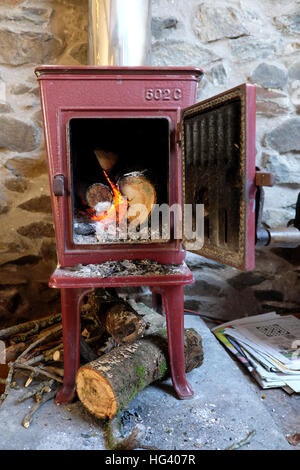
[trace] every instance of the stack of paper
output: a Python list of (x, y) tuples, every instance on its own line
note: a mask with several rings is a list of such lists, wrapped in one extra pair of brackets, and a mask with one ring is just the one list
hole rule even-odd
[(300, 318), (293, 315), (280, 315), (273, 312), (257, 315), (236, 320), (225, 323), (217, 327), (212, 330), (216, 336), (247, 368), (263, 388), (270, 388), (281, 387), (290, 392), (300, 392)]

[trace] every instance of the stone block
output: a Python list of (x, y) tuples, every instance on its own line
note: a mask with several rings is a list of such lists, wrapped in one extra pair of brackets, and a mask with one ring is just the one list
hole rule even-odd
[(296, 12), (288, 15), (284, 15), (280, 16), (274, 18), (274, 22), (276, 26), (280, 29), (286, 34), (299, 35), (300, 31), (300, 13)]
[(10, 175), (5, 178), (4, 182), (4, 186), (10, 191), (21, 193), (25, 192), (28, 187), (28, 183), (27, 180), (20, 176), (18, 176)]
[(258, 285), (263, 282), (265, 281), (266, 277), (264, 273), (258, 273), (250, 271), (251, 272), (244, 272), (237, 275), (226, 281), (233, 287), (238, 290), (242, 290), (246, 288)]
[(56, 245), (55, 241), (46, 239), (45, 238), (42, 242), (40, 249), (39, 256), (45, 259), (51, 259), (56, 260), (57, 254), (56, 249)]
[(0, 198), (0, 215), (5, 214), (9, 211), (11, 204), (9, 200), (7, 198), (3, 193), (3, 189), (1, 187)]
[(163, 41), (158, 41), (153, 44), (152, 49), (152, 66), (191, 66), (200, 67), (205, 64), (207, 64), (217, 59), (217, 56), (212, 52), (200, 45), (182, 41), (168, 40)]
[(219, 63), (215, 65), (210, 69), (209, 74), (214, 85), (225, 85), (228, 80), (228, 78), (227, 71), (223, 63)]
[(51, 33), (47, 31), (37, 31), (12, 28), (12, 26), (8, 27), (3, 26), (0, 30), (0, 63), (4, 64), (15, 65), (51, 63), (55, 59), (63, 52), (63, 43), (61, 39), (57, 38)]
[(28, 225), (19, 227), (16, 231), (21, 235), (27, 237), (30, 239), (40, 239), (44, 237), (50, 237), (50, 238), (55, 236), (53, 225), (49, 223), (43, 222), (34, 222)]
[(41, 175), (46, 173), (47, 171), (46, 157), (40, 158), (26, 157), (19, 156), (8, 159), (4, 166), (11, 171), (17, 176), (19, 175), (30, 178), (35, 178)]
[(193, 284), (185, 286), (185, 294), (189, 296), (210, 297), (217, 297), (222, 295), (222, 286), (220, 286), (220, 282), (216, 282), (211, 278), (210, 280), (206, 280), (202, 279), (195, 280)]
[(10, 113), (12, 110), (12, 108), (10, 104), (9, 103), (0, 101), (0, 113)]
[(280, 155), (276, 153), (262, 153), (262, 163), (264, 168), (275, 175), (275, 182), (278, 184), (299, 184), (300, 187), (300, 168), (299, 161), (294, 156), (290, 155)]
[(26, 284), (28, 283), (28, 281), (24, 273), (19, 267), (14, 265), (9, 265), (11, 266), (5, 266), (0, 268), (0, 285), (14, 285), (14, 286)]
[(50, 196), (46, 195), (40, 195), (42, 196), (32, 198), (19, 205), (18, 207), (24, 210), (32, 212), (52, 213), (51, 206), (51, 201)]
[(68, 54), (80, 64), (84, 65), (88, 65), (88, 44), (86, 43), (79, 43), (72, 47)]
[(300, 61), (293, 63), (289, 68), (288, 72), (290, 80), (300, 80)]
[[(8, 149), (13, 151), (20, 152), (28, 152), (32, 151), (36, 149), (40, 146), (41, 140), (41, 130), (35, 123), (24, 120), (12, 116), (8, 116), (0, 115), (0, 147)], [(1, 55), (1, 49), (0, 52)]]
[(8, 288), (4, 289), (1, 289), (0, 294), (0, 312), (1, 316), (3, 315), (7, 315), (9, 312), (12, 313), (16, 310), (21, 300), (20, 296), (17, 289), (15, 288)]
[(193, 29), (195, 33), (201, 41), (210, 42), (226, 38), (239, 38), (237, 37), (248, 35), (249, 31), (244, 24), (244, 18), (241, 12), (235, 8), (230, 6), (207, 4), (202, 3), (198, 8), (194, 18)]
[(300, 151), (300, 120), (299, 116), (294, 118), (290, 118), (285, 121), (267, 134), (265, 140), (266, 144), (281, 153), (295, 151)]
[(152, 31), (152, 35), (153, 35), (155, 39), (161, 39), (164, 35), (165, 33), (170, 31), (176, 29), (177, 25), (178, 25), (178, 21), (176, 18), (172, 17), (165, 18), (159, 17), (153, 17), (151, 27)]
[[(266, 206), (263, 213), (263, 217), (262, 220), (265, 225), (270, 228), (282, 227), (286, 226), (289, 221), (294, 218), (295, 214), (293, 209), (275, 208), (270, 207)], [(278, 201), (278, 205), (280, 205), (280, 201)]]
[(287, 71), (283, 68), (272, 64), (268, 64), (263, 62), (256, 67), (251, 76), (252, 81), (266, 88), (283, 88), (287, 82)]
[(242, 37), (231, 41), (231, 52), (234, 58), (242, 62), (259, 59), (265, 59), (273, 56), (276, 50), (276, 46), (275, 42), (268, 39), (261, 39), (251, 36), (247, 37)]

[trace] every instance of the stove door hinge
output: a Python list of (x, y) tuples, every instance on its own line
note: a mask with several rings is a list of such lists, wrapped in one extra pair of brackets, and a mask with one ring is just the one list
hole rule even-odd
[(182, 123), (181, 121), (177, 123), (176, 128), (176, 144), (177, 142), (180, 146), (181, 145), (182, 139)]

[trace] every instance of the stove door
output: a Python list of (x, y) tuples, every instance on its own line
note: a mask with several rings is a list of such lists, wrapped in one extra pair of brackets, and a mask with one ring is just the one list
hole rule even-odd
[[(254, 85), (244, 84), (226, 92), (196, 104), (183, 110), (181, 126), (182, 154), (183, 208), (183, 245), (185, 249), (225, 264), (244, 270), (254, 269), (255, 241), (255, 153), (256, 90)], [(201, 222), (201, 208), (204, 216), (204, 228)], [(201, 240), (201, 226), (203, 235)]]

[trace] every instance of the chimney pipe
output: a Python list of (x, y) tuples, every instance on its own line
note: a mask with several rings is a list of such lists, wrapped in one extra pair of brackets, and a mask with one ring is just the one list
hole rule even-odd
[(89, 65), (114, 66), (147, 66), (151, 65), (151, 0), (89, 0)]

